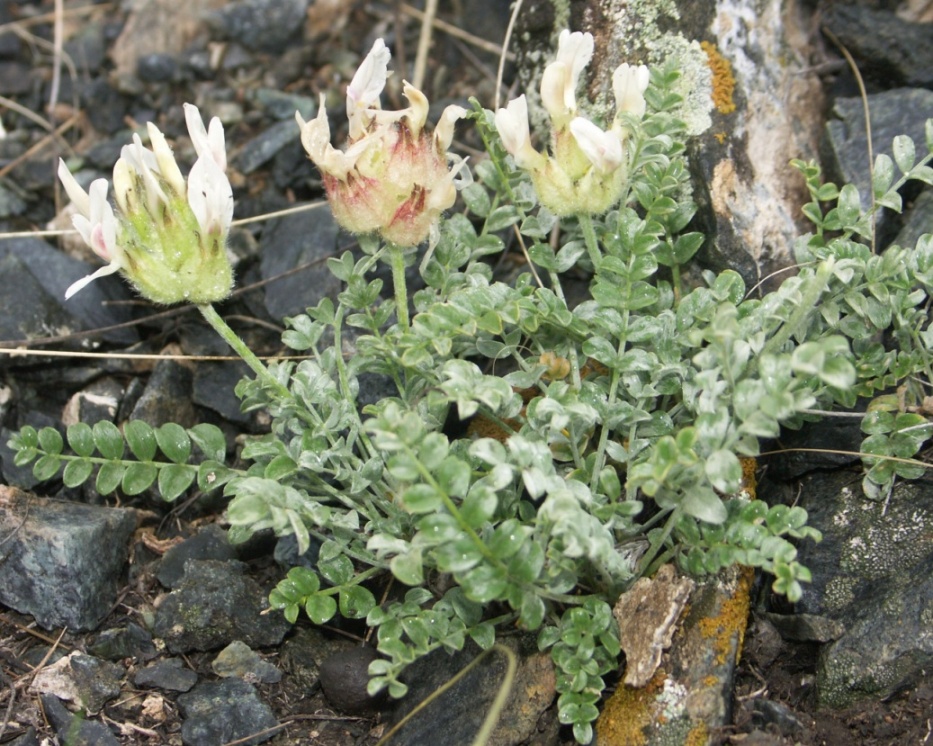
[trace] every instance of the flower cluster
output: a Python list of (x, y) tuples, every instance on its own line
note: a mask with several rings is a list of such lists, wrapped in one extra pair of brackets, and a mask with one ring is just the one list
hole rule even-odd
[(509, 102), (506, 108), (497, 111), (495, 121), (504, 146), (520, 168), (530, 171), (540, 202), (557, 216), (602, 213), (618, 201), (624, 187), (626, 175), (624, 148), (627, 133), (624, 116), (641, 118), (646, 108), (644, 93), (650, 80), (646, 66), (620, 65), (613, 74), (613, 88), (617, 110), (610, 128), (605, 130), (578, 114), (575, 93), (581, 73), (592, 57), (594, 46), (593, 35), (565, 30), (560, 33), (557, 57), (544, 71), (541, 84), (541, 101), (550, 117), (553, 131), (550, 156), (540, 153), (531, 145), (527, 103), (524, 95)]
[(186, 182), (161, 131), (150, 122), (147, 128), (152, 150), (145, 148), (138, 134), (133, 136), (133, 143), (124, 147), (113, 171), (114, 193), (118, 208), (116, 213), (107, 198), (108, 184), (105, 179), (94, 180), (87, 192), (79, 185), (62, 160), (57, 173), (78, 212), (72, 220), (84, 241), (108, 264), (71, 285), (66, 292), (67, 299), (96, 278), (121, 271), (141, 295), (154, 302), (167, 304), (184, 301), (202, 304), (221, 300), (229, 294), (234, 280), (226, 252), (226, 238), (233, 218), (233, 190), (225, 174), (226, 162), (224, 135), (221, 123), (215, 117), (206, 129), (199, 111), (194, 105), (184, 104), (189, 134), (198, 156)]
[(425, 130), (429, 103), (422, 92), (405, 81), (403, 91), (411, 106), (399, 111), (383, 111), (379, 99), (388, 77), (388, 66), (391, 56), (382, 39), (377, 39), (350, 83), (347, 92), (347, 112), (349, 120), (348, 148), (342, 152), (330, 144), (330, 127), (322, 96), (318, 115), (308, 123), (296, 112), (304, 148), (321, 172), (332, 211), (341, 226), (353, 233), (377, 233), (386, 241), (401, 247), (418, 245), (435, 229), (441, 213), (452, 206), (456, 198), (455, 180), (464, 162), (447, 152), (452, 140), (455, 122), (467, 113), (461, 106), (447, 106), (432, 135)]

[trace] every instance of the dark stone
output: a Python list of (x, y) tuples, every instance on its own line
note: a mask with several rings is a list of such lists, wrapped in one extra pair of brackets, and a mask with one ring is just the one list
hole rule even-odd
[(801, 735), (805, 732), (806, 727), (791, 709), (782, 703), (767, 699), (754, 699), (753, 704), (753, 722), (764, 727), (770, 726), (777, 729), (782, 735), (789, 736)]
[(317, 115), (317, 100), (311, 97), (270, 88), (258, 88), (249, 95), (255, 105), (259, 107), (269, 116), (277, 120), (287, 120), (295, 124), (295, 111), (299, 112), (306, 121)]
[(280, 613), (262, 614), (268, 607), (266, 591), (244, 573), (245, 566), (236, 561), (188, 560), (184, 577), (176, 590), (167, 596), (157, 610), (153, 626), (153, 634), (164, 639), (169, 652), (174, 654), (197, 650), (205, 651), (225, 646), (234, 640), (241, 640), (251, 647), (261, 647), (279, 644), (291, 626)]
[[(241, 402), (234, 392), (236, 386), (243, 377), (253, 375), (246, 363), (238, 361), (222, 362), (202, 362), (197, 366), (194, 377), (192, 399), (196, 404), (209, 408), (230, 422), (244, 426), (252, 422), (253, 414), (241, 410)], [(222, 354), (233, 354), (228, 350)]]
[(22, 215), (26, 212), (27, 208), (26, 194), (16, 185), (11, 182), (5, 181), (0, 184), (0, 218), (8, 218)]
[[(826, 177), (838, 184), (851, 183), (858, 187), (863, 207), (868, 208), (871, 199), (867, 141), (862, 98), (837, 98), (833, 110), (836, 118), (827, 122), (822, 148)], [(872, 146), (875, 159), (880, 154), (892, 155), (892, 141), (896, 136), (907, 135), (913, 139), (919, 155), (923, 150), (925, 122), (933, 111), (933, 91), (916, 88), (900, 88), (867, 96), (871, 119)]]
[(134, 678), (134, 686), (146, 688), (159, 688), (171, 691), (187, 692), (197, 683), (198, 677), (197, 673), (186, 667), (181, 658), (169, 658), (159, 661), (137, 671)]
[(103, 23), (91, 23), (78, 26), (75, 34), (64, 43), (64, 51), (74, 63), (80, 74), (87, 75), (96, 73), (104, 63), (106, 56), (106, 42)]
[(25, 63), (16, 61), (0, 62), (0, 94), (7, 96), (13, 96), (28, 93), (33, 85), (32, 68)]
[(83, 107), (88, 118), (94, 128), (105, 133), (112, 135), (125, 128), (125, 117), (129, 110), (130, 99), (111, 86), (104, 77), (98, 77), (91, 81), (84, 89), (82, 93), (82, 99)]
[(130, 658), (142, 661), (149, 660), (155, 657), (158, 652), (153, 642), (152, 635), (144, 628), (133, 622), (128, 622), (125, 626), (108, 629), (99, 634), (93, 642), (87, 646), (88, 652), (96, 656), (109, 660), (118, 660)]
[(902, 228), (892, 243), (905, 248), (912, 248), (916, 246), (919, 238), (923, 235), (929, 233), (933, 230), (933, 189), (925, 188), (905, 213)]
[(71, 713), (56, 696), (43, 694), (41, 699), (44, 712), (59, 738), (61, 743), (66, 743), (70, 746), (120, 746), (120, 742), (106, 726), (99, 722), (88, 720), (84, 715)]
[(342, 288), (342, 284), (326, 267), (326, 259), (336, 255), (339, 229), (326, 203), (316, 207), (271, 221), (264, 230), (261, 239), (261, 273), (264, 280), (275, 278), (265, 286), (265, 304), (270, 316), (276, 320), (303, 312), (307, 307), (316, 306), (324, 296), (334, 297)]
[(74, 682), (78, 696), (78, 701), (89, 713), (98, 713), (106, 703), (118, 695), (121, 689), (120, 684), (125, 672), (122, 666), (102, 660), (93, 656), (76, 653), (70, 655), (70, 663), (71, 675)]
[(278, 52), (303, 26), (309, 0), (236, 0), (229, 3), (216, 15), (225, 34), (230, 38), (251, 49)]
[(136, 516), (133, 510), (85, 505), (40, 498), (13, 488), (0, 486), (0, 536), (8, 537), (0, 550), (0, 602), (23, 613), (31, 614), (44, 629), (65, 626), (73, 630), (93, 630), (107, 614), (116, 597), (121, 574), (127, 559), (127, 541), (136, 527)]
[(49, 295), (20, 258), (12, 254), (0, 252), (0, 274), (4, 279), (4, 291), (0, 297), (0, 336), (5, 340), (27, 340), (49, 336), (50, 330), (60, 334), (69, 332), (72, 320), (56, 299)]
[(275, 665), (264, 659), (256, 652), (239, 640), (232, 642), (218, 654), (210, 666), (216, 675), (225, 678), (239, 678), (250, 683), (278, 683), (281, 679), (282, 673)]
[(876, 10), (862, 5), (836, 2), (827, 4), (820, 21), (854, 57), (860, 72), (867, 80), (888, 88), (903, 86), (933, 88), (933, 24), (905, 21), (891, 11)]
[(149, 83), (159, 83), (170, 82), (177, 76), (179, 68), (177, 60), (171, 55), (163, 53), (151, 53), (140, 56), (137, 61), (136, 73), (141, 81)]
[(35, 730), (32, 726), (29, 726), (24, 733), (10, 742), (7, 746), (41, 746)]
[(300, 556), (298, 552), (298, 541), (293, 533), (277, 538), (273, 556), (276, 562), (285, 570), (295, 567), (303, 567), (311, 569), (316, 569), (320, 549), (323, 543), (314, 537), (311, 538), (308, 550)]
[(158, 427), (172, 421), (185, 427), (191, 427), (198, 423), (198, 417), (192, 405), (193, 376), (190, 368), (174, 360), (161, 360), (156, 365), (142, 393), (131, 411), (129, 419), (143, 420), (153, 427)]
[(272, 738), (278, 723), (271, 709), (260, 700), (253, 686), (239, 679), (229, 679), (218, 682), (201, 683), (190, 692), (177, 698), (184, 719), (181, 732), (184, 746), (213, 746), (234, 741), (247, 745), (261, 743)]
[[(18, 260), (32, 278), (21, 272), (11, 276), (8, 266), (4, 265), (3, 277), (5, 282), (4, 305), (21, 317), (28, 310), (28, 305), (42, 304), (50, 316), (42, 321), (46, 326), (45, 337), (62, 323), (66, 324), (64, 331), (72, 332), (87, 329), (97, 329), (127, 322), (132, 319), (126, 302), (132, 298), (130, 290), (120, 278), (112, 276), (93, 282), (66, 302), (63, 296), (69, 285), (94, 270), (90, 265), (70, 257), (40, 239), (25, 237), (8, 239), (0, 243), (0, 262), (11, 256)], [(21, 282), (26, 287), (33, 287), (36, 282), (45, 292), (67, 315), (62, 317), (40, 297), (22, 298), (27, 305), (26, 311), (18, 311), (9, 301), (8, 296), (25, 291), (18, 290)], [(97, 338), (120, 344), (129, 344), (138, 341), (138, 333), (135, 328), (127, 327), (100, 333)]]
[(814, 642), (825, 643), (838, 639), (845, 634), (845, 628), (843, 623), (831, 617), (800, 612), (793, 614), (787, 614), (765, 613), (764, 616), (780, 634), (783, 639), (795, 642)]
[(370, 712), (378, 708), (384, 699), (384, 695), (371, 696), (366, 692), (369, 679), (368, 665), (379, 657), (375, 649), (367, 646), (358, 646), (332, 654), (322, 661), (320, 668), (320, 683), (329, 703), (338, 711), (356, 714)]
[(108, 377), (94, 382), (86, 388), (76, 393), (69, 401), (65, 408), (63, 415), (63, 421), (70, 423), (82, 422), (92, 426), (99, 421), (107, 421), (114, 423), (123, 393), (123, 388), (115, 379)]
[(264, 129), (261, 133), (244, 144), (236, 159), (239, 170), (244, 174), (250, 174), (274, 158), (280, 150), (293, 141), (298, 135), (298, 130), (295, 119), (278, 122), (269, 127)]
[(184, 578), (186, 563), (190, 560), (229, 560), (237, 558), (237, 550), (229, 543), (226, 531), (216, 524), (210, 524), (201, 529), (198, 533), (166, 551), (161, 561), (156, 577), (163, 586), (174, 590)]
[(885, 697), (910, 684), (933, 663), (933, 639), (928, 633), (933, 623), (933, 484), (929, 479), (897, 483), (887, 501), (869, 501), (863, 496), (858, 478), (849, 473), (815, 474), (802, 480), (800, 505), (809, 511), (809, 524), (824, 533), (822, 543), (802, 542), (798, 560), (812, 571), (812, 583), (806, 584), (797, 610), (826, 616), (838, 622), (845, 634), (821, 649), (817, 672), (816, 688), (818, 701), (825, 706), (846, 707), (865, 697)]

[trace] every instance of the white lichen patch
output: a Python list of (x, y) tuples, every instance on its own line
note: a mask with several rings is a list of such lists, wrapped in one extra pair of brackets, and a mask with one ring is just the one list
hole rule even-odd
[(707, 130), (712, 124), (710, 113), (713, 107), (712, 88), (712, 75), (708, 62), (708, 57), (697, 41), (688, 41), (682, 34), (665, 34), (645, 45), (649, 51), (648, 66), (657, 66), (673, 61), (681, 72), (681, 76), (674, 89), (683, 99), (681, 111), (674, 113), (686, 123), (688, 136), (696, 136)]
[(684, 715), (686, 708), (686, 704), (688, 693), (686, 687), (670, 678), (666, 678), (664, 682), (663, 687), (657, 696), (656, 703), (659, 708), (659, 714), (666, 721), (672, 721)]

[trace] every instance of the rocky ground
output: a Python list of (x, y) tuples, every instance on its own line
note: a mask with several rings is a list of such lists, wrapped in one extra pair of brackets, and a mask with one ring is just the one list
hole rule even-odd
[[(410, 76), (422, 22), (405, 4), (295, 0), (194, 0), (122, 4), (64, 2), (61, 80), (54, 75), (53, 2), (0, 4), (0, 230), (0, 330), (0, 442), (24, 425), (60, 427), (78, 421), (210, 422), (222, 427), (232, 454), (241, 435), (263, 431), (262, 414), (242, 415), (232, 389), (245, 371), (227, 351), (187, 308), (157, 309), (137, 300), (116, 277), (95, 283), (63, 305), (63, 289), (87, 272), (87, 254), (68, 239), (42, 238), (35, 232), (62, 218), (63, 197), (53, 177), (59, 155), (79, 167), (82, 180), (108, 174), (133, 128), (154, 120), (190, 162), (180, 105), (189, 100), (225, 123), (239, 222), (230, 242), (237, 259), (238, 290), (221, 311), (260, 354), (280, 354), (281, 321), (337, 289), (323, 260), (352, 245), (323, 208), (268, 217), (321, 199), (320, 179), (298, 143), (294, 111), (313, 116), (320, 91), (338, 108), (341, 88), (375, 37), (384, 35), (394, 47), (395, 82)], [(222, 499), (196, 494), (168, 506), (149, 494), (119, 500), (36, 480), (0, 446), (0, 661), (0, 744), (181, 744), (374, 745), (475, 654), (430, 660), (412, 673), (413, 693), (399, 705), (365, 697), (366, 628), (352, 624), (320, 629), (303, 620), (293, 627), (266, 609), (266, 593), (296, 559), (294, 545), (265, 536), (233, 549), (224, 537)], [(783, 607), (759, 577), (750, 590), (751, 619), (739, 668), (721, 685), (732, 723), (711, 732), (713, 742), (756, 744), (933, 744), (933, 639), (933, 483), (901, 487), (886, 505), (864, 504), (855, 495), (860, 477), (851, 464), (786, 456), (762, 462), (761, 498), (803, 504), (827, 539), (818, 547), (801, 548), (815, 581), (797, 608)], [(837, 52), (818, 33), (825, 19), (861, 65), (878, 110), (876, 146), (933, 115), (933, 28), (929, 3), (905, 3), (908, 20), (895, 15), (892, 2), (805, 6), (812, 67), (819, 75), (819, 117), (829, 119), (826, 155), (860, 152), (857, 89)], [(442, 2), (439, 18), (468, 33), (457, 37), (437, 28), (424, 89), (436, 110), (474, 95), (490, 107), (507, 9), (499, 0)], [(555, 719), (552, 672), (520, 636), (509, 641), (522, 655), (516, 698), (494, 743), (555, 744), (573, 741)], [(394, 744), (470, 743), (469, 729), (501, 679), (501, 661), (486, 659), (440, 707), (423, 709), (387, 742)], [(907, 195), (907, 216), (886, 227), (904, 242), (933, 226), (930, 190)], [(777, 446), (858, 443), (857, 434), (833, 424)], [(466, 154), (476, 145), (466, 131), (458, 138)], [(525, 1), (531, 16), (546, 4)]]

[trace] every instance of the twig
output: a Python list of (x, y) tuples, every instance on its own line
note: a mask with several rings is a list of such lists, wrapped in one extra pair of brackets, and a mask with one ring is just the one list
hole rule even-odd
[[(459, 39), (482, 50), (498, 56), (503, 53), (503, 47), (476, 36), (440, 19), (434, 18), (432, 24), (435, 28), (451, 36)], [(405, 3), (400, 3), (399, 10), (420, 20), (426, 16), (424, 12)], [(516, 59), (514, 54), (506, 52), (506, 59), (511, 60)]]
[(53, 43), (54, 41), (52, 80), (51, 79), (48, 109), (49, 114), (54, 120), (54, 110), (57, 102), (61, 80), (61, 64), (63, 57), (63, 19), (64, 15), (63, 0), (54, 0)]
[(412, 84), (415, 88), (421, 90), (423, 86), (427, 64), (427, 60), (433, 32), (433, 25), (437, 12), (438, 0), (427, 0), (424, 14), (423, 14), (418, 46), (414, 66)]
[(522, 0), (516, 0), (506, 31), (503, 43), (499, 64), (495, 89), (494, 109), (499, 109), (499, 95), (503, 82), (505, 62), (508, 55), (508, 49), (516, 21), (522, 6)]

